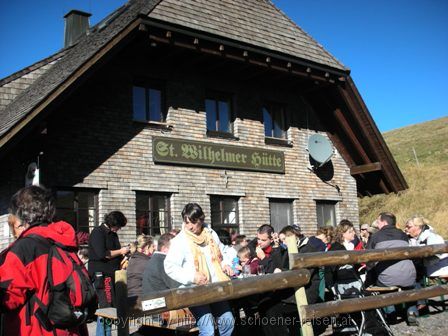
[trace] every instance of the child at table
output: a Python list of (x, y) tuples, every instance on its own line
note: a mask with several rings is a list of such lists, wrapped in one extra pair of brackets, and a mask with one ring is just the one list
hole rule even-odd
[(248, 265), (250, 268), (250, 274), (257, 274), (257, 268), (259, 264), (259, 260), (251, 254), (251, 251), (249, 247), (246, 246), (239, 249), (237, 255), (239, 259), (239, 264), (237, 267), (240, 271), (244, 271), (244, 266)]

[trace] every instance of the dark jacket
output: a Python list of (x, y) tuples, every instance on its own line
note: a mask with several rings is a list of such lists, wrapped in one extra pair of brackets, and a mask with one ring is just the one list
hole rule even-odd
[[(319, 275), (319, 268), (308, 268), (311, 274), (310, 281), (305, 287), (305, 290), (307, 298), (308, 304), (316, 303), (320, 301), (319, 296), (319, 287), (321, 279)], [(313, 238), (318, 239), (314, 237), (306, 238), (301, 239), (299, 243), (298, 249), (299, 253), (309, 253), (322, 252), (321, 247), (316, 247), (316, 242)]]
[(147, 263), (143, 274), (142, 282), (143, 294), (146, 295), (168, 289), (175, 288), (179, 287), (181, 284), (168, 276), (165, 271), (164, 266), (164, 261), (166, 257), (166, 254), (159, 252), (155, 252)]
[[(414, 286), (416, 279), (416, 270), (412, 261), (407, 259), (408, 260), (388, 261), (379, 261), (374, 267), (374, 271), (377, 277), (377, 284), (385, 286), (393, 286), (410, 287)], [(409, 247), (409, 239), (405, 233), (394, 226), (387, 225), (371, 236), (366, 249), (378, 249), (400, 247)]]
[(115, 271), (120, 269), (120, 263), (122, 259), (121, 257), (111, 258), (113, 259), (106, 258), (107, 252), (120, 249), (121, 247), (117, 233), (112, 231), (104, 224), (94, 228), (91, 233), (89, 239), (89, 257), (88, 270), (90, 275), (93, 276), (97, 272), (101, 272), (106, 276), (114, 278)]
[[(333, 266), (325, 266), (325, 279), (326, 287), (330, 288), (337, 283), (341, 284), (346, 283), (350, 283), (354, 281), (358, 280), (355, 269), (352, 265), (337, 265)], [(346, 250), (346, 248), (340, 243), (334, 241), (328, 251)]]
[[(269, 249), (264, 249), (267, 254), (267, 257), (262, 260), (258, 261), (259, 265), (263, 265), (266, 273), (273, 273), (277, 267), (283, 271), (289, 269), (289, 262), (288, 253), (286, 249), (281, 246), (277, 247), (273, 247), (271, 244), (269, 253), (266, 251)], [(257, 238), (256, 238), (249, 242), (248, 246), (253, 256), (256, 256)]]
[[(46, 306), (49, 302), (49, 296), (47, 278), (47, 269), (49, 246), (34, 238), (26, 237), (32, 234), (51, 239), (73, 249), (72, 256), (73, 260), (79, 260), (76, 254), (77, 245), (74, 228), (69, 224), (63, 221), (44, 225), (40, 225), (31, 227), (22, 233), (21, 237), (12, 244), (6, 252), (1, 254), (0, 265), (0, 286), (2, 290), (1, 309), (4, 313), (3, 326), (5, 335), (38, 335), (51, 336), (53, 332), (46, 331), (36, 318), (35, 311), (39, 308), (37, 304), (31, 303), (29, 299), (32, 293)], [(80, 335), (80, 328), (75, 328), (69, 331), (57, 329), (57, 335)], [(30, 318), (27, 324), (27, 314)]]
[(140, 296), (143, 292), (142, 285), (142, 281), (143, 273), (150, 258), (149, 256), (137, 251), (130, 257), (127, 269), (127, 276), (128, 296)]

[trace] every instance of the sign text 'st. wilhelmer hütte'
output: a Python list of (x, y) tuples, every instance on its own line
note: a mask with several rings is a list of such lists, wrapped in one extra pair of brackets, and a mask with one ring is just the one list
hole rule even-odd
[(221, 168), (256, 171), (278, 173), (285, 173), (285, 161), (283, 152), (256, 148), (195, 141), (175, 138), (159, 137), (153, 137), (153, 157), (155, 163), (165, 163), (198, 166), (214, 168)]

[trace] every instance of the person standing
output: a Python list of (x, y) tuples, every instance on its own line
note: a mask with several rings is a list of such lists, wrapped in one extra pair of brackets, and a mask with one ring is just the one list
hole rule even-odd
[[(201, 207), (196, 203), (187, 203), (182, 212), (183, 223), (181, 232), (171, 241), (171, 247), (168, 252), (164, 262), (164, 268), (169, 277), (184, 285), (204, 285), (210, 283), (230, 280), (229, 276), (233, 274), (230, 265), (223, 264), (222, 253), (223, 246), (220, 242), (216, 233), (204, 223), (205, 216)], [(189, 308), (196, 319), (200, 336), (214, 335), (214, 321), (216, 317), (219, 334), (222, 336), (230, 336), (234, 328), (234, 320), (229, 303), (225, 301), (199, 306)]]
[(19, 190), (12, 198), (9, 210), (10, 214), (9, 221), (14, 228), (22, 225), (25, 231), (19, 233), (18, 239), (1, 255), (0, 265), (0, 288), (1, 310), (4, 314), (3, 325), (4, 334), (9, 336), (20, 335), (42, 335), (46, 336), (55, 335), (87, 335), (87, 329), (85, 323), (69, 329), (58, 329), (53, 326), (44, 327), (43, 323), (48, 321), (44, 315), (38, 313), (40, 306), (48, 306), (50, 301), (48, 279), (49, 247), (40, 240), (44, 238), (53, 241), (66, 247), (73, 249), (72, 258), (76, 259), (77, 244), (74, 229), (70, 224), (63, 221), (53, 222), (55, 211), (54, 201), (51, 192), (39, 186), (29, 186)]
[[(122, 247), (116, 232), (126, 225), (127, 220), (123, 213), (119, 211), (113, 211), (105, 215), (103, 224), (93, 229), (89, 238), (89, 260), (88, 267), (89, 273), (94, 280), (98, 296), (99, 308), (114, 307), (114, 283), (115, 271), (120, 269), (121, 258), (129, 252), (129, 247)], [(96, 332), (97, 336), (111, 335), (111, 325), (103, 325), (103, 319), (98, 317)]]

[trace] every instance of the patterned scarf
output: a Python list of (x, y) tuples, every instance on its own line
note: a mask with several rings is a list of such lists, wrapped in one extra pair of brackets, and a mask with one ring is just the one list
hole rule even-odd
[(210, 282), (210, 274), (205, 255), (202, 252), (200, 248), (205, 246), (208, 247), (211, 255), (211, 258), (214, 271), (220, 281), (228, 281), (229, 277), (224, 273), (221, 267), (222, 255), (220, 251), (218, 246), (212, 236), (211, 232), (208, 228), (204, 227), (200, 235), (197, 235), (190, 231), (183, 229), (190, 244), (193, 255), (195, 268), (197, 272), (200, 272), (207, 276), (208, 281)]

